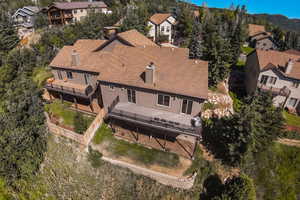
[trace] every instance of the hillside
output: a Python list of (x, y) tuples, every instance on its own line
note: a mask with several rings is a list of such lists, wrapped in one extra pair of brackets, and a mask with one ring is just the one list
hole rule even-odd
[(254, 14), (253, 16), (258, 18), (263, 19), (277, 26), (278, 26), (284, 30), (295, 31), (300, 32), (300, 19), (290, 19), (285, 16), (281, 15), (277, 15), (263, 14)]

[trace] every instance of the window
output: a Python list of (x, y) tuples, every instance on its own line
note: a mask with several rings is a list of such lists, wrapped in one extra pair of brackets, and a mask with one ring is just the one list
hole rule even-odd
[(299, 82), (293, 82), (293, 86), (294, 88), (298, 88), (300, 84)]
[(169, 32), (170, 32), (170, 27), (168, 26), (166, 31)]
[(182, 113), (189, 114), (189, 116), (192, 112), (192, 109), (193, 101), (189, 100), (183, 99), (182, 106)]
[(75, 8), (74, 13), (75, 14), (77, 14), (77, 10)]
[(161, 32), (164, 32), (165, 28), (163, 25), (161, 28)]
[(275, 77), (270, 77), (269, 82), (270, 84), (275, 85), (275, 84), (277, 80), (277, 78)]
[(298, 100), (295, 98), (290, 98), (289, 102), (288, 103), (289, 106), (294, 107), (296, 106)]
[(158, 105), (168, 106), (169, 108), (170, 104), (170, 96), (164, 95), (159, 94), (158, 97)]
[(90, 84), (90, 76), (92, 75), (88, 74), (84, 74), (85, 82), (86, 85)]
[(266, 85), (267, 81), (269, 77), (265, 75), (262, 75), (260, 82), (261, 84)]
[(81, 14), (83, 11), (83, 9), (81, 9)]
[(59, 78), (57, 79), (62, 80), (62, 75), (60, 70), (57, 71), (58, 77)]
[(127, 89), (128, 101), (128, 102), (135, 103), (136, 103), (136, 94), (135, 90)]
[(67, 72), (67, 78), (69, 79), (73, 79), (73, 77), (72, 72)]

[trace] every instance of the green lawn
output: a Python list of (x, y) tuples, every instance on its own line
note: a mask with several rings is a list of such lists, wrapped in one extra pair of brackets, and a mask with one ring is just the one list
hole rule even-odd
[(248, 47), (244, 47), (243, 45), (242, 50), (242, 52), (247, 55), (251, 53), (251, 52), (255, 50), (254, 48)]
[(105, 141), (110, 143), (110, 144), (107, 150), (117, 157), (122, 156), (128, 157), (136, 161), (145, 165), (159, 164), (168, 167), (173, 167), (179, 165), (179, 158), (177, 154), (162, 151), (154, 149), (150, 149), (138, 144), (126, 142), (126, 141), (116, 139), (113, 135), (112, 130), (104, 123), (97, 131), (92, 141), (96, 144), (100, 144)]
[(285, 111), (284, 110), (283, 115), (286, 120), (287, 124), (293, 126), (300, 127), (300, 117), (296, 115), (288, 113), (289, 112)]
[[(57, 100), (50, 104), (46, 104), (45, 107), (46, 112), (55, 116), (56, 117), (58, 117), (61, 121), (63, 125), (69, 126), (73, 128), (74, 126), (75, 117), (77, 112), (73, 110), (69, 109), (70, 105), (69, 103), (61, 103), (61, 101)], [(94, 117), (86, 115), (83, 115), (85, 121), (86, 119), (88, 126), (93, 122), (94, 118)]]

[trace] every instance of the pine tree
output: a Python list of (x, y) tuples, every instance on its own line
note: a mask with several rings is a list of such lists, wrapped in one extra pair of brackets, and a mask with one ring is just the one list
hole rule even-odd
[(192, 59), (201, 59), (203, 56), (203, 48), (204, 48), (202, 43), (203, 43), (201, 28), (201, 25), (197, 22), (195, 22), (193, 28), (192, 36), (191, 39), (189, 47), (189, 58)]

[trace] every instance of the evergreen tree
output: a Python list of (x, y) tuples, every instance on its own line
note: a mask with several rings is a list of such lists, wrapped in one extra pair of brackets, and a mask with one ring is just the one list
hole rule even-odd
[(17, 36), (17, 31), (13, 24), (7, 15), (4, 10), (0, 10), (0, 52), (2, 52), (6, 53), (15, 47), (16, 47), (19, 41), (18, 34)]
[(203, 42), (202, 38), (201, 25), (197, 22), (195, 22), (193, 28), (193, 30), (191, 39), (189, 47), (189, 58), (192, 59), (201, 59), (203, 56)]

